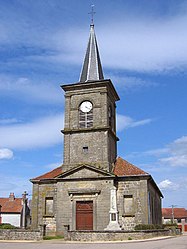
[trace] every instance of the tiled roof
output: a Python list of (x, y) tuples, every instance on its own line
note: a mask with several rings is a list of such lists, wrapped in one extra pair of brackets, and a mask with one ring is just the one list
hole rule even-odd
[(132, 164), (128, 162), (120, 157), (118, 157), (115, 163), (114, 172), (115, 175), (120, 176), (127, 176), (144, 175), (149, 175), (149, 174)]
[[(144, 175), (149, 175), (149, 174), (132, 164), (128, 162), (120, 157), (118, 157), (115, 163), (114, 171), (113, 173), (118, 176), (127, 176)], [(62, 165), (57, 168), (56, 168), (51, 171), (37, 177), (31, 180), (38, 180), (49, 179), (53, 179), (57, 177), (61, 174), (62, 174)]]
[(1, 208), (1, 212), (4, 213), (21, 213), (22, 209), (22, 198), (16, 198), (13, 200), (8, 199), (10, 198), (0, 198), (0, 205), (2, 206)]
[[(184, 208), (173, 208), (174, 218), (187, 218), (187, 210)], [(172, 217), (172, 208), (162, 208), (162, 216), (165, 218), (171, 219)]]
[(47, 179), (51, 179), (55, 178), (59, 175), (62, 174), (62, 166), (58, 166), (60, 167), (54, 169), (51, 171), (44, 174), (33, 179), (31, 180), (38, 180)]

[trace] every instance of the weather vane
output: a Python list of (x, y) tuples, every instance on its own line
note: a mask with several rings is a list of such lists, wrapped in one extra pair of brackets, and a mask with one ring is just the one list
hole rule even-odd
[(94, 12), (94, 5), (91, 5), (91, 12), (87, 13), (91, 15), (91, 25), (95, 24), (94, 23), (94, 14), (97, 12)]

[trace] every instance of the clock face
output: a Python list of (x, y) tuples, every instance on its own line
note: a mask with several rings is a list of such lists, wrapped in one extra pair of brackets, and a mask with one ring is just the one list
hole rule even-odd
[(85, 101), (83, 102), (82, 102), (80, 106), (80, 110), (85, 113), (90, 112), (92, 109), (92, 103), (89, 101)]

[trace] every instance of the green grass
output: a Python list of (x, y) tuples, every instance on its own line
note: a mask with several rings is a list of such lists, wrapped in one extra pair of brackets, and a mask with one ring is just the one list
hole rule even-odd
[(16, 229), (18, 228), (8, 223), (3, 223), (1, 224), (0, 225), (0, 229)]
[(58, 235), (56, 236), (44, 236), (43, 239), (46, 240), (60, 239), (63, 239), (65, 237)]

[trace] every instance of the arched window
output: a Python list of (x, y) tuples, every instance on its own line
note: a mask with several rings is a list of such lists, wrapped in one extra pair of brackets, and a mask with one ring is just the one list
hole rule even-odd
[(93, 108), (92, 108), (93, 106), (91, 102), (89, 101), (85, 101), (83, 102), (82, 102), (79, 108), (79, 128), (88, 128), (93, 127)]

